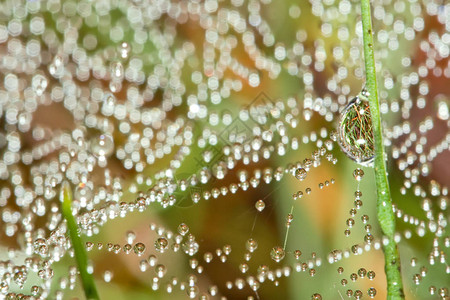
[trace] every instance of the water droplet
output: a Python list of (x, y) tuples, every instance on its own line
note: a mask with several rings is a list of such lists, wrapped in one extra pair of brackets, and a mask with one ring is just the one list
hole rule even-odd
[(136, 255), (137, 254), (139, 256), (143, 255), (145, 251), (146, 248), (144, 244), (142, 243), (136, 243), (133, 248)]
[(79, 183), (76, 188), (74, 194), (74, 199), (80, 201), (80, 206), (82, 207), (86, 207), (87, 203), (92, 199), (93, 193), (92, 189), (87, 185), (84, 183)]
[(364, 171), (362, 169), (358, 168), (356, 168), (353, 173), (354, 178), (358, 181), (361, 181), (364, 175)]
[(360, 268), (358, 271), (358, 275), (362, 278), (364, 278), (366, 276), (367, 272), (365, 268)]
[(194, 240), (190, 240), (185, 242), (182, 244), (183, 251), (190, 256), (192, 256), (196, 254), (198, 252), (199, 248), (199, 244)]
[(255, 204), (255, 208), (260, 212), (262, 212), (264, 210), (265, 206), (265, 202), (262, 200), (258, 200)]
[(362, 165), (369, 166), (372, 164), (374, 157), (374, 145), (372, 123), (370, 113), (369, 103), (364, 96), (360, 95), (351, 100), (341, 113), (339, 133), (339, 143), (343, 152), (350, 158)]
[(114, 142), (113, 137), (107, 134), (101, 134), (100, 136), (96, 138), (91, 141), (91, 150), (94, 155), (98, 157), (103, 157), (101, 158), (109, 157), (112, 153), (114, 149)]
[(311, 300), (322, 300), (322, 298), (321, 294), (317, 293), (316, 293), (312, 295)]
[(367, 233), (364, 238), (364, 239), (367, 244), (372, 244), (372, 243), (374, 239), (373, 235), (371, 233)]
[(37, 96), (41, 96), (44, 92), (47, 87), (48, 83), (47, 78), (40, 74), (37, 74), (33, 76), (32, 83), (32, 87), (35, 92)]
[(125, 244), (123, 247), (123, 252), (125, 252), (125, 254), (130, 254), (132, 246), (129, 244)]
[(184, 236), (189, 232), (189, 228), (185, 223), (181, 223), (178, 227), (178, 231), (180, 235)]
[(106, 270), (103, 275), (103, 278), (105, 282), (110, 282), (113, 276), (113, 273), (111, 271), (107, 270)]
[(158, 252), (163, 253), (168, 249), (168, 246), (169, 244), (167, 239), (163, 237), (159, 237), (155, 242), (155, 248)]
[(284, 259), (285, 255), (285, 251), (282, 247), (278, 246), (277, 246), (273, 248), (272, 249), (270, 253), (271, 258), (276, 262), (279, 262)]
[(307, 173), (305, 169), (303, 168), (298, 168), (295, 172), (295, 176), (297, 179), (301, 181), (305, 179), (307, 175)]
[(290, 226), (292, 222), (294, 217), (293, 214), (291, 214), (289, 213), (286, 218), (286, 226), (288, 227)]
[(247, 240), (246, 245), (246, 249), (251, 252), (253, 252), (258, 248), (258, 244), (255, 240), (250, 238), (251, 239)]
[(53, 77), (57, 78), (61, 78), (64, 74), (64, 60), (62, 56), (58, 54), (56, 54), (52, 62), (49, 66), (49, 72)]
[(125, 42), (122, 42), (119, 46), (118, 48), (120, 57), (123, 59), (127, 59), (131, 51), (131, 47), (129, 43)]
[(439, 119), (444, 120), (444, 121), (449, 119), (449, 102), (444, 99), (443, 99), (439, 101), (437, 105), (437, 115)]
[(167, 269), (164, 265), (160, 264), (159, 264), (155, 267), (155, 271), (158, 277), (160, 278), (164, 277), (167, 271)]
[(124, 74), (123, 66), (121, 62), (113, 62), (111, 65), (111, 77), (113, 81), (117, 80), (121, 80), (123, 78)]
[(191, 286), (187, 288), (186, 291), (189, 298), (192, 299), (196, 298), (199, 292), (199, 288), (196, 286)]
[(111, 116), (115, 113), (114, 112), (116, 101), (116, 99), (114, 95), (110, 93), (105, 93), (103, 97), (103, 102), (101, 110), (102, 114), (106, 116)]

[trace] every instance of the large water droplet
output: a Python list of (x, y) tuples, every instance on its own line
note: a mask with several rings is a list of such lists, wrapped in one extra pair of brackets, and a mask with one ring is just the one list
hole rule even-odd
[(374, 157), (374, 148), (373, 131), (369, 105), (369, 103), (363, 92), (361, 94), (351, 100), (342, 112), (340, 117), (339, 142), (341, 148), (348, 157), (360, 164), (365, 166), (369, 166), (372, 164)]

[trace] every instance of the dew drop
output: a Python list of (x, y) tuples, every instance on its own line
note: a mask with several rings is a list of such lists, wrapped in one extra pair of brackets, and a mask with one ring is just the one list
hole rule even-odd
[(196, 286), (191, 286), (187, 288), (186, 291), (189, 298), (192, 299), (196, 298), (199, 292), (199, 288)]
[(112, 280), (113, 274), (111, 271), (107, 270), (103, 273), (103, 278), (105, 282), (110, 282)]
[(362, 169), (358, 168), (356, 169), (355, 169), (353, 173), (353, 177), (358, 181), (361, 181), (364, 175), (364, 171)]
[(116, 103), (116, 99), (114, 95), (110, 93), (105, 93), (103, 97), (103, 102), (102, 106), (101, 111), (104, 116), (112, 116), (114, 113), (114, 111)]
[(178, 227), (178, 231), (180, 235), (185, 236), (189, 231), (189, 227), (185, 223), (181, 223)]
[(111, 155), (114, 149), (114, 142), (112, 136), (107, 134), (101, 134), (100, 136), (96, 138), (91, 141), (91, 150), (94, 155), (98, 157), (104, 157), (102, 158), (108, 157)]
[(129, 254), (131, 252), (132, 246), (129, 244), (125, 244), (123, 247), (123, 251), (127, 254)]
[(38, 75), (34, 75), (32, 81), (32, 87), (35, 92), (37, 96), (42, 96), (47, 87), (48, 83), (47, 78), (40, 74), (36, 74)]
[(89, 186), (84, 183), (79, 183), (76, 188), (74, 194), (74, 199), (79, 200), (80, 202), (80, 206), (85, 208), (88, 202), (88, 201), (92, 199), (93, 194), (92, 190)]
[(285, 255), (285, 252), (283, 248), (279, 246), (273, 247), (270, 253), (271, 258), (276, 262), (279, 262), (284, 259)]
[(367, 233), (364, 238), (365, 242), (370, 245), (370, 243), (371, 245), (374, 239), (373, 235), (371, 233)]
[(182, 244), (183, 251), (190, 256), (192, 256), (196, 254), (198, 252), (199, 248), (199, 244), (194, 240), (190, 240), (185, 242)]
[(255, 240), (250, 238), (250, 239), (247, 240), (246, 244), (246, 248), (249, 252), (253, 252), (258, 248), (258, 244)]
[(131, 47), (129, 43), (125, 42), (122, 42), (119, 46), (118, 48), (119, 52), (121, 58), (124, 59), (128, 58), (129, 55), (131, 51)]
[(340, 118), (339, 139), (339, 143), (342, 150), (348, 157), (360, 164), (365, 166), (369, 166), (372, 164), (374, 157), (374, 147), (372, 123), (370, 113), (369, 103), (364, 96), (360, 95), (351, 100), (342, 112)]
[(139, 256), (143, 255), (145, 251), (146, 248), (144, 244), (139, 242), (140, 243), (136, 243), (133, 248), (136, 255), (137, 254)]
[(449, 102), (443, 99), (437, 103), (437, 117), (442, 120), (448, 120), (449, 118)]
[(124, 71), (123, 66), (121, 62), (115, 62), (111, 64), (111, 78), (114, 80), (120, 80), (122, 79), (124, 75)]
[(303, 168), (298, 168), (295, 172), (295, 176), (298, 180), (302, 181), (306, 178), (307, 174), (306, 170)]
[(155, 242), (155, 248), (158, 252), (163, 253), (168, 249), (168, 246), (169, 244), (167, 239), (163, 237), (159, 237)]
[(358, 273), (359, 277), (363, 278), (365, 277), (367, 273), (366, 269), (362, 268), (361, 267), (358, 271)]
[(312, 295), (311, 300), (322, 300), (322, 298), (321, 294), (317, 293), (316, 293)]
[(258, 200), (255, 204), (255, 208), (260, 212), (262, 212), (264, 210), (265, 206), (265, 202), (262, 200)]

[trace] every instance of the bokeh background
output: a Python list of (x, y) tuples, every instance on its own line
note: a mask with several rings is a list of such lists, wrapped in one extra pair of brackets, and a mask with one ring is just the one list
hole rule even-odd
[[(377, 291), (376, 299), (386, 299), (383, 252), (373, 249), (360, 255), (354, 255), (332, 264), (328, 263), (328, 254), (335, 249), (344, 250), (362, 242), (365, 235), (361, 215), (368, 215), (375, 238), (381, 237), (376, 218), (376, 194), (373, 169), (363, 166), (365, 176), (360, 183), (363, 205), (359, 210), (350, 237), (344, 235), (358, 185), (352, 174), (358, 165), (347, 157), (334, 142), (333, 154), (337, 159), (336, 165), (323, 159), (318, 168), (312, 168), (303, 182), (286, 173), (282, 179), (247, 190), (193, 203), (189, 190), (176, 192), (177, 202), (173, 207), (150, 206), (143, 212), (136, 211), (123, 218), (110, 219), (94, 236), (82, 236), (84, 242), (101, 243), (105, 245), (101, 251), (95, 248), (87, 254), (94, 264), (96, 281), (102, 299), (184, 299), (188, 294), (176, 287), (172, 293), (165, 292), (165, 285), (175, 277), (182, 281), (189, 274), (195, 274), (200, 291), (197, 298), (213, 284), (219, 288), (219, 296), (236, 299), (310, 299), (314, 293), (320, 293), (324, 299), (347, 299), (347, 289), (361, 290), (366, 299), (368, 289), (374, 287)], [(241, 162), (221, 180), (199, 186), (201, 192), (238, 182), (238, 170), (272, 169), (309, 158), (317, 148), (317, 141), (329, 138), (320, 136), (323, 128), (328, 135), (339, 126), (339, 114), (349, 100), (360, 92), (364, 85), (362, 56), (354, 56), (352, 51), (361, 47), (359, 8), (357, 1), (249, 1), (237, 6), (227, 1), (217, 1), (218, 7), (236, 10), (249, 19), (251, 5), (260, 7), (259, 13), (268, 25), (276, 41), (272, 46), (266, 46), (260, 33), (254, 43), (266, 57), (273, 57), (278, 44), (290, 50), (296, 42), (304, 48), (302, 53), (280, 61), (281, 69), (276, 77), (255, 67), (255, 63), (240, 39), (231, 56), (248, 68), (255, 69), (260, 82), (256, 87), (243, 80), (242, 88), (217, 104), (204, 101), (209, 113), (238, 121), (240, 109), (253, 105), (261, 97), (271, 104), (294, 99), (299, 109), (297, 127), (288, 129), (288, 136), (299, 138), (299, 149), (246, 165)], [(425, 149), (448, 137), (449, 67), (448, 52), (424, 51), (434, 32), (442, 37), (443, 47), (449, 47), (450, 7), (443, 1), (374, 1), (374, 8), (391, 17), (374, 19), (374, 33), (385, 31), (389, 38), (399, 41), (397, 48), (376, 38), (381, 103), (389, 109), (383, 116), (386, 136), (405, 120), (399, 112), (392, 111), (393, 102), (403, 107), (402, 89), (408, 90), (412, 103), (407, 120), (413, 132), (426, 137)], [(87, 51), (88, 55), (117, 48), (121, 42), (128, 42), (133, 50), (137, 48), (134, 26), (130, 26), (130, 6), (140, 7), (144, 1), (114, 2), (107, 14), (101, 13), (100, 4), (90, 3), (97, 26), (92, 26), (76, 13), (64, 14), (64, 7), (81, 5), (77, 2), (64, 1), (54, 13), (49, 12), (43, 2), (39, 12), (48, 27), (64, 38), (58, 27), (61, 22), (82, 22), (77, 40), (80, 46), (90, 46), (85, 37), (96, 37), (96, 45)], [(428, 286), (445, 287), (449, 284), (448, 264), (429, 265), (428, 257), (433, 247), (434, 232), (427, 232), (422, 238), (415, 234), (417, 227), (401, 219), (397, 219), (399, 236), (411, 231), (413, 236), (400, 242), (403, 277), (407, 299), (439, 299), (430, 295)], [(148, 27), (177, 32), (171, 51), (178, 49), (188, 40), (195, 45), (195, 53), (189, 57), (180, 77), (186, 84), (187, 93), (196, 93), (199, 87), (191, 81), (192, 72), (204, 65), (205, 31), (198, 17), (191, 16), (179, 24), (163, 14)], [(412, 146), (398, 158), (392, 157), (393, 149), (403, 147), (406, 135), (388, 139), (388, 167), (393, 201), (398, 208), (420, 220), (428, 220), (422, 206), (423, 197), (415, 195), (414, 187), (401, 194), (408, 172), (399, 168), (401, 160), (410, 155), (419, 155)], [(311, 262), (321, 258), (321, 265), (314, 268), (317, 273), (291, 271), (289, 276), (281, 276), (274, 281), (266, 280), (255, 293), (249, 287), (228, 289), (226, 284), (248, 276), (240, 272), (239, 265), (244, 263), (245, 243), (251, 237), (258, 241), (258, 248), (252, 255), (248, 274), (256, 274), (258, 266), (265, 265), (272, 270), (286, 266), (295, 267), (294, 249), (301, 250), (300, 262)], [(137, 183), (137, 177), (151, 177), (170, 165), (173, 155), (166, 156), (139, 172), (124, 168), (122, 161), (113, 155), (107, 160), (112, 176), (121, 177), (123, 194), (120, 201), (133, 202), (139, 191), (147, 192), (149, 186)], [(191, 258), (182, 252), (157, 253), (153, 245), (158, 236), (152, 226), (175, 232), (180, 223), (186, 223), (200, 245), (198, 253)], [(32, 127), (40, 126), (56, 131), (73, 131), (80, 123), (62, 102), (53, 102), (39, 106), (33, 114)], [(450, 184), (450, 156), (447, 148), (428, 163), (429, 175), (420, 175), (415, 185), (427, 190), (437, 182), (443, 192)], [(201, 161), (205, 149), (194, 144), (189, 155), (175, 174), (175, 180), (187, 178), (209, 165)], [(115, 254), (106, 250), (107, 243), (125, 245), (129, 231), (136, 235), (135, 241), (147, 245), (144, 256), (123, 253)], [(153, 254), (168, 269), (158, 290), (152, 290), (152, 281), (156, 274), (154, 266), (141, 272), (139, 262)], [(154, 70), (159, 50), (153, 43), (150, 29), (149, 41), (136, 56), (145, 57), (143, 71), (147, 75)], [(428, 66), (430, 58), (436, 63), (420, 81), (427, 83), (429, 93), (423, 94), (418, 84), (402, 85), (401, 80), (422, 66)], [(285, 242), (286, 216), (292, 209), (294, 217), (286, 243), (286, 258), (279, 264), (270, 259), (270, 249)], [(191, 122), (195, 142), (208, 127), (219, 133), (231, 129), (222, 122), (215, 126), (208, 124), (208, 118), (193, 118)], [(54, 265), (53, 293), (59, 289), (59, 278), (66, 276), (75, 260), (67, 255)], [(418, 18), (423, 19), (423, 28), (416, 31), (414, 39), (408, 39), (394, 30), (394, 20), (402, 20), (407, 28)], [(1, 231), (0, 244), (2, 255), (7, 256), (7, 248), (20, 248), (20, 242)], [(168, 120), (188, 115), (190, 106), (184, 101), (167, 113)], [(375, 271), (376, 279), (359, 278), (353, 283), (348, 276), (361, 268)], [(164, 88), (159, 88), (143, 108), (160, 107), (163, 102)], [(78, 282), (75, 289), (64, 291), (64, 299), (84, 299), (81, 287)], [(31, 149), (39, 144), (29, 132), (21, 135), (23, 149)], [(96, 167), (92, 173), (92, 182), (100, 187), (104, 179), (102, 168)], [(95, 80), (95, 84), (88, 81), (78, 83), (90, 88), (94, 86), (108, 90), (108, 80)], [(114, 93), (117, 103), (127, 104), (126, 86), (130, 83), (124, 82), (122, 91)], [(216, 254), (216, 249), (222, 249), (229, 244), (233, 250), (222, 263)], [(115, 129), (114, 134), (115, 147), (123, 146), (128, 136)], [(5, 9), (0, 15), (0, 24), (7, 25), (14, 16)], [(423, 133), (418, 130), (426, 118), (432, 118), (433, 128)], [(413, 280), (422, 265), (428, 269), (417, 286)], [(447, 104), (447, 118), (437, 116), (438, 103)], [(119, 42), (109, 33), (119, 26), (123, 31), (123, 37)], [(1, 211), (19, 209), (12, 200), (2, 205)], [(194, 257), (204, 268), (201, 274), (190, 266)], [(329, 81), (341, 73), (336, 81), (340, 88), (330, 92)], [(255, 208), (256, 201), (261, 199), (265, 202), (265, 209), (259, 213)], [(212, 262), (206, 264), (202, 256), (207, 252), (215, 254)], [(305, 192), (303, 199), (292, 201), (292, 195), (298, 191)], [(320, 189), (317, 185), (333, 178), (335, 183)], [(333, 51), (337, 46), (345, 55), (338, 60)], [(111, 283), (104, 282), (104, 272), (112, 272)], [(138, 124), (132, 127), (131, 132), (141, 132), (145, 126)], [(226, 144), (220, 140), (214, 148), (222, 151)], [(393, 88), (387, 88), (386, 78), (393, 78)], [(56, 151), (43, 159), (49, 161), (58, 156)], [(94, 136), (99, 132), (88, 128), (86, 136)], [(314, 64), (318, 61), (323, 64), (323, 70), (316, 70)], [(436, 205), (445, 194), (431, 198)], [(412, 257), (418, 258), (418, 266), (411, 266)], [(237, 77), (228, 69), (223, 76)], [(345, 269), (343, 275), (336, 272), (339, 265)], [(230, 34), (240, 38), (241, 34), (230, 29)], [(401, 65), (405, 57), (411, 62), (408, 66)], [(423, 109), (416, 104), (422, 100), (427, 104)], [(345, 277), (349, 282), (345, 287), (340, 283)], [(111, 120), (113, 126), (119, 127), (119, 121)], [(14, 6), (8, 0), (2, 7)], [(1, 126), (7, 126), (2, 115)], [(311, 194), (306, 195), (306, 188), (311, 188)], [(448, 255), (448, 248), (442, 248), (443, 253)], [(448, 221), (448, 212), (444, 210), (444, 217)], [(438, 7), (435, 14), (429, 7)], [(7, 150), (2, 142), (2, 154)], [(2, 46), (2, 57), (7, 50)], [(439, 67), (443, 72), (432, 72)], [(406, 6), (403, 11), (396, 6)], [(313, 82), (306, 80), (312, 75)]]

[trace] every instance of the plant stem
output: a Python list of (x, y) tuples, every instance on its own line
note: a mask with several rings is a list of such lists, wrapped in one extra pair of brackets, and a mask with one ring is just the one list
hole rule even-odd
[(385, 257), (385, 270), (387, 281), (387, 299), (404, 299), (404, 295), (400, 267), (400, 258), (396, 242), (394, 241), (395, 227), (395, 216), (393, 211), (388, 179), (386, 171), (385, 156), (381, 126), (381, 121), (377, 88), (376, 70), (375, 65), (373, 41), (370, 0), (361, 0), (361, 10), (363, 30), (364, 51), (366, 78), (366, 88), (369, 94), (369, 102), (373, 127), (375, 154), (374, 166), (377, 189), (377, 216), (382, 232), (388, 240), (387, 244), (383, 243), (383, 249)]
[(78, 268), (81, 277), (83, 288), (85, 293), (86, 299), (91, 300), (95, 300), (99, 298), (93, 277), (87, 270), (88, 265), (88, 261), (87, 254), (83, 245), (80, 237), (78, 234), (78, 227), (76, 223), (75, 219), (72, 213), (72, 209), (71, 205), (72, 201), (72, 191), (70, 185), (67, 181), (62, 182), (60, 198), (62, 202), (62, 214), (66, 220), (69, 232), (69, 236), (73, 247)]

